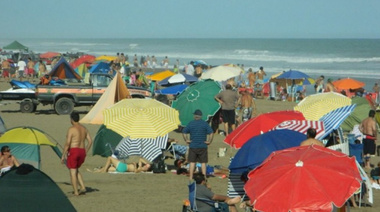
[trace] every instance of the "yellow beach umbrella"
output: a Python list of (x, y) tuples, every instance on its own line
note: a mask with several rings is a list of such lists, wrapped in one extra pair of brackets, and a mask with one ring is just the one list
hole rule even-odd
[(296, 106), (295, 105), (294, 110), (302, 112), (306, 120), (314, 120), (316, 121), (331, 111), (341, 107), (351, 105), (351, 99), (339, 93), (333, 92), (328, 92), (326, 93), (321, 93), (308, 96), (304, 99)]
[(160, 71), (162, 72), (155, 73), (149, 76), (145, 76), (148, 78), (152, 80), (153, 81), (160, 81), (168, 77), (175, 75), (175, 73), (169, 70), (164, 70), (166, 71)]
[(158, 136), (163, 136), (179, 127), (180, 123), (179, 116), (179, 112), (165, 104), (153, 99), (124, 99), (103, 111), (104, 119), (104, 124), (107, 128), (112, 130), (124, 137), (129, 136), (132, 138), (154, 138)]
[(101, 55), (103, 56), (100, 56), (94, 59), (97, 61), (100, 60), (112, 61), (118, 58), (115, 56)]

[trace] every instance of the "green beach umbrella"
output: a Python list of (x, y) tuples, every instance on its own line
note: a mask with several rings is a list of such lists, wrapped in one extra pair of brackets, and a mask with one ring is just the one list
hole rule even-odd
[(190, 121), (194, 119), (193, 114), (196, 109), (200, 109), (203, 112), (202, 119), (206, 121), (210, 117), (214, 115), (220, 108), (220, 104), (215, 100), (214, 96), (222, 91), (221, 87), (218, 83), (213, 80), (203, 80), (195, 83), (191, 85), (177, 97), (177, 99), (172, 103), (172, 107), (179, 111), (179, 116), (182, 126), (186, 126)]
[(355, 125), (360, 124), (364, 119), (368, 117), (368, 113), (371, 109), (371, 107), (367, 99), (363, 97), (353, 97), (352, 100), (352, 104), (356, 104), (356, 108), (354, 110), (345, 120), (341, 125), (340, 127), (345, 131), (351, 131)]

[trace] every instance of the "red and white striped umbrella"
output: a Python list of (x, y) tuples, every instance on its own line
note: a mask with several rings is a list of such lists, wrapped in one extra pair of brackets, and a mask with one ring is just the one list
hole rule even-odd
[(272, 129), (273, 130), (278, 130), (287, 129), (296, 131), (302, 133), (306, 135), (308, 129), (311, 128), (315, 128), (317, 133), (315, 138), (318, 139), (322, 136), (323, 136), (325, 131), (324, 129), (324, 125), (322, 121), (302, 120), (289, 120), (281, 123)]

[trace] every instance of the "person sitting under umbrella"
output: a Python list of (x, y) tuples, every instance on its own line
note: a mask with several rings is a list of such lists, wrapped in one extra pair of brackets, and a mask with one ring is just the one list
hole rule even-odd
[(320, 141), (316, 139), (315, 140), (316, 134), (316, 129), (314, 128), (309, 128), (307, 131), (307, 138), (306, 140), (301, 142), (300, 146), (304, 146), (313, 145), (323, 146), (324, 148), (324, 144)]
[(112, 172), (121, 172), (119, 173), (126, 172), (134, 172), (134, 173), (151, 171), (152, 169), (152, 165), (146, 160), (142, 158), (139, 159), (138, 163), (125, 163), (121, 161), (114, 155), (108, 157), (106, 163), (102, 168), (98, 169), (94, 169), (94, 171), (92, 171), (88, 169), (87, 170), (91, 172), (101, 173)]
[(1, 150), (0, 159), (0, 176), (4, 173), (10, 170), (13, 166), (19, 167), (20, 164), (19, 163), (17, 159), (11, 154), (9, 146), (2, 146)]

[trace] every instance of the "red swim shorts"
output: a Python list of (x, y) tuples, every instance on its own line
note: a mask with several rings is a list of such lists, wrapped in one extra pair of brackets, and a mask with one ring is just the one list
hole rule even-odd
[(67, 167), (70, 169), (76, 169), (80, 167), (83, 163), (85, 161), (86, 153), (85, 149), (83, 148), (71, 148), (69, 151), (67, 159)]

